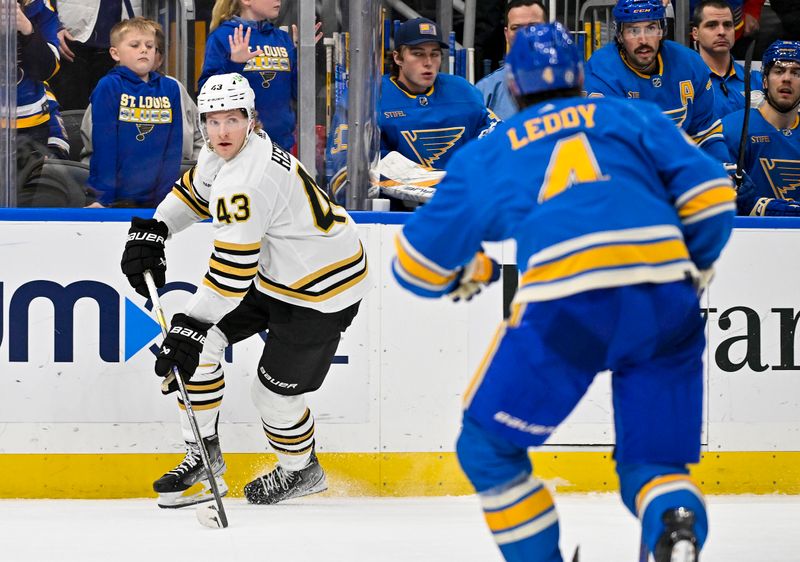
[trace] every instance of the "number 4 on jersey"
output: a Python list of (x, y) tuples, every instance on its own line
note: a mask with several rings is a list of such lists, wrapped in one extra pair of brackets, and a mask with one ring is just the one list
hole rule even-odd
[(335, 214), (333, 211), (337, 206), (331, 202), (326, 193), (320, 188), (310, 176), (303, 166), (298, 164), (297, 171), (307, 195), (316, 227), (324, 232), (328, 232), (335, 223), (347, 223), (347, 217)]
[(603, 175), (587, 137), (583, 132), (566, 138), (559, 140), (553, 150), (538, 197), (538, 202), (542, 203), (560, 194), (575, 184), (598, 181), (606, 181), (610, 178)]

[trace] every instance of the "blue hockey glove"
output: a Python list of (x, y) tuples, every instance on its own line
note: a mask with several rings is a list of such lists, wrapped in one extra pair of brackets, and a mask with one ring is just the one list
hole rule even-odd
[(155, 365), (155, 371), (158, 376), (165, 377), (171, 373), (173, 367), (177, 367), (181, 377), (186, 383), (191, 378), (198, 366), (201, 352), (206, 339), (207, 331), (214, 324), (202, 322), (184, 314), (180, 313), (174, 315), (169, 331), (162, 344)]
[(500, 278), (501, 270), (500, 265), (494, 260), (481, 251), (477, 253), (473, 259), (462, 269), (447, 296), (455, 302), (459, 302), (461, 299), (468, 301), (481, 292), (483, 287), (496, 281)]

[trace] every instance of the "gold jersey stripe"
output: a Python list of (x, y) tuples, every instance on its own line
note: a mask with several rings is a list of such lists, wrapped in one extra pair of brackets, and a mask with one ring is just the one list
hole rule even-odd
[(368, 268), (365, 264), (364, 269), (355, 277), (344, 284), (333, 287), (329, 290), (323, 291), (317, 295), (310, 295), (289, 289), (277, 286), (266, 281), (263, 277), (259, 277), (259, 284), (266, 290), (308, 302), (318, 302), (330, 299), (350, 288), (367, 278)]
[(243, 266), (239, 267), (223, 263), (213, 256), (210, 257), (209, 264), (210, 267), (218, 271), (238, 276), (249, 276), (251, 277), (255, 275), (258, 269), (258, 265), (244, 264)]
[(336, 269), (356, 264), (361, 260), (364, 254), (363, 246), (359, 243), (359, 249), (354, 255), (329, 265), (302, 278), (289, 286), (292, 289), (299, 289), (306, 285), (312, 284), (321, 277)]
[(685, 219), (712, 207), (721, 204), (733, 202), (736, 200), (736, 191), (728, 185), (721, 185), (706, 190), (691, 199), (682, 205), (679, 210), (679, 215), (681, 219)]
[(244, 296), (249, 288), (249, 286), (241, 290), (235, 291), (224, 289), (213, 283), (206, 278), (203, 279), (203, 284), (216, 292), (221, 295), (225, 297), (230, 297), (239, 298)]
[(260, 251), (261, 245), (261, 241), (245, 244), (241, 244), (230, 242), (215, 240), (214, 243), (215, 249), (226, 250), (240, 251), (251, 252), (256, 251)]
[(654, 265), (689, 258), (688, 251), (682, 240), (675, 239), (655, 242), (645, 242), (637, 244), (617, 244), (586, 249), (549, 263), (535, 266), (524, 274), (522, 278), (522, 284), (544, 283), (566, 278), (591, 271), (640, 264)]

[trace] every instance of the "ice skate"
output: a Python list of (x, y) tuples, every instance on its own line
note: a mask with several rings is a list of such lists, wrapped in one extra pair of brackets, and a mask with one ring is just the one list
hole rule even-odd
[(325, 473), (318, 461), (316, 455), (312, 451), (308, 466), (298, 471), (288, 471), (278, 465), (269, 473), (254, 480), (244, 487), (244, 494), (248, 502), (255, 504), (274, 504), (285, 500), (297, 498), (324, 491), (327, 489)]
[[(177, 508), (196, 504), (214, 499), (206, 474), (199, 448), (195, 443), (186, 442), (187, 454), (181, 463), (154, 482), (153, 489), (159, 494), (158, 505), (162, 508)], [(217, 436), (203, 438), (220, 495), (226, 496), (228, 488), (222, 476), (227, 469), (222, 456)]]
[(693, 512), (684, 508), (678, 508), (664, 512), (663, 521), (665, 525), (665, 530), (656, 545), (654, 556), (655, 562), (698, 562), (697, 541), (694, 531), (695, 516)]

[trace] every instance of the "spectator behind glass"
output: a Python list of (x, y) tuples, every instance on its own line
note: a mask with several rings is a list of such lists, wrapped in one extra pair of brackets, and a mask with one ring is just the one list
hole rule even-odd
[[(734, 61), (731, 51), (735, 40), (734, 21), (732, 10), (725, 0), (704, 0), (694, 9), (691, 35), (696, 44), (698, 51), (710, 70), (711, 83), (714, 90), (714, 111), (719, 118), (744, 107), (745, 72), (742, 66)], [(750, 77), (752, 97), (751, 104), (756, 107), (763, 99), (761, 91), (761, 73), (753, 70)]]
[(239, 73), (247, 79), (256, 96), (256, 109), (266, 131), (271, 139), (287, 150), (294, 150), (296, 121), (294, 106), (297, 96), (296, 48), (290, 35), (276, 27), (270, 22), (279, 16), (282, 0), (217, 0), (212, 11), (211, 32), (207, 40), (203, 68), (198, 82), (201, 89), (210, 76), (228, 73)]
[[(483, 96), (487, 107), (493, 111), (498, 117), (504, 120), (512, 116), (518, 110), (508, 89), (507, 82), (507, 69), (503, 66), (497, 70), (479, 81), (476, 86)], [(506, 49), (508, 52), (518, 29), (537, 23), (542, 23), (548, 21), (548, 13), (540, 0), (510, 0), (507, 5), (505, 13), (505, 23), (504, 32), (506, 43)]]
[(109, 54), (109, 36), (111, 28), (122, 19), (123, 13), (129, 18), (134, 16), (134, 4), (140, 14), (141, 0), (57, 0), (58, 17), (61, 23), (58, 35), (63, 68), (51, 85), (63, 110), (83, 109), (88, 106), (90, 94), (97, 83), (116, 64)]
[(53, 97), (48, 95), (45, 81), (50, 79), (58, 72), (60, 67), (57, 36), (58, 22), (56, 14), (48, 2), (41, 0), (28, 0), (16, 3), (16, 16), (18, 51), (17, 64), (17, 86), (16, 91), (17, 101), (16, 120), (17, 138), (20, 143), (31, 141), (35, 142), (41, 152), (48, 152), (44, 147), (49, 147), (50, 153), (64, 159), (68, 156), (68, 146), (58, 110), (58, 105)]
[(92, 206), (123, 206), (152, 207), (157, 205), (169, 191), (179, 175), (183, 140), (181, 93), (177, 82), (153, 71), (155, 62), (156, 30), (154, 22), (136, 17), (119, 23), (112, 28), (110, 54), (118, 64), (98, 84), (91, 96), (92, 142), (95, 151), (90, 160), (89, 184), (100, 193), (98, 203)]
[[(203, 144), (202, 134), (199, 127), (199, 119), (197, 107), (183, 84), (173, 77), (166, 75), (162, 72), (163, 60), (163, 55), (165, 48), (165, 37), (161, 25), (153, 21), (156, 32), (156, 44), (153, 70), (161, 74), (166, 78), (175, 80), (180, 90), (181, 96), (183, 138), (182, 147), (182, 161), (195, 161)], [(81, 133), (84, 147), (81, 153), (81, 160), (88, 164), (93, 152), (91, 103), (83, 118), (81, 125)]]

